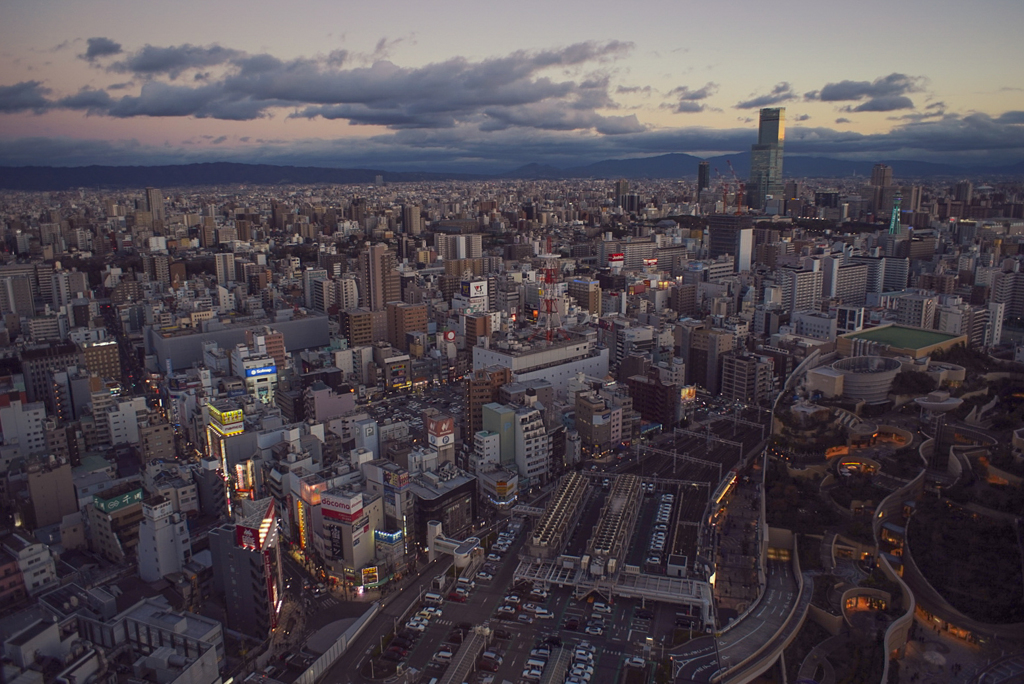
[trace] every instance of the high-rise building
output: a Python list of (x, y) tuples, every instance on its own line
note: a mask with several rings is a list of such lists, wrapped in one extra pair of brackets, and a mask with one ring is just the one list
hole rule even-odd
[(172, 573), (180, 572), (191, 559), (192, 552), (190, 536), (185, 518), (179, 513), (174, 512), (172, 501), (162, 496), (156, 496), (142, 504), (143, 517), (140, 524), (138, 553), (139, 575), (144, 582), (157, 582)]
[(823, 275), (816, 261), (813, 269), (800, 269), (784, 267), (777, 270), (777, 279), (782, 289), (782, 307), (792, 313), (814, 309), (821, 294)]
[(147, 210), (151, 215), (153, 221), (165, 222), (166, 218), (164, 199), (162, 192), (158, 188), (146, 187), (146, 202)]
[(110, 379), (121, 383), (122, 373), (120, 357), (120, 349), (115, 340), (105, 340), (98, 342), (87, 342), (81, 345), (84, 364), (89, 373), (94, 374), (104, 379)]
[(276, 511), (273, 496), (256, 501), (242, 501), (242, 519), (236, 524), (226, 524), (212, 530), (208, 536), (214, 571), (214, 590), (224, 595), (224, 604), (227, 608), (227, 627), (265, 639), (277, 625), (278, 613), (282, 591), (282, 567)]
[(696, 329), (690, 337), (687, 371), (692, 370), (692, 376), (695, 383), (703, 387), (713, 395), (718, 394), (721, 380), (722, 359), (726, 352), (731, 351), (735, 345), (735, 336), (731, 332), (720, 329)]
[(710, 187), (710, 163), (707, 161), (701, 161), (698, 166), (697, 183), (697, 201), (700, 202), (702, 192)]
[(224, 286), (236, 280), (235, 263), (235, 258), (233, 253), (218, 253), (214, 255), (216, 276), (218, 284)]
[(877, 187), (887, 187), (892, 185), (892, 168), (885, 164), (878, 163), (874, 165), (872, 172), (871, 185)]
[(410, 351), (405, 333), (414, 332), (427, 332), (427, 306), (423, 304), (408, 304), (404, 302), (388, 302), (387, 306), (388, 340), (393, 346), (405, 352)]
[(31, 401), (43, 401), (52, 412), (55, 408), (50, 404), (51, 398), (50, 387), (53, 372), (63, 370), (79, 364), (81, 358), (79, 348), (73, 343), (53, 344), (23, 350), (21, 355), (22, 371), (24, 377), (27, 397)]
[(369, 246), (359, 255), (358, 264), (360, 306), (375, 311), (383, 311), (387, 302), (401, 300), (400, 277), (396, 269), (396, 255), (383, 244)]
[(724, 398), (745, 403), (756, 404), (769, 399), (772, 391), (773, 367), (771, 358), (733, 351), (723, 356), (721, 393)]
[(403, 205), (402, 210), (402, 215), (403, 231), (409, 235), (420, 235), (422, 224), (420, 207), (415, 205)]
[(499, 398), (499, 391), (502, 386), (511, 382), (511, 369), (504, 367), (497, 366), (473, 371), (471, 375), (466, 378), (466, 406), (467, 434), (475, 434), (483, 429), (483, 406), (490, 403), (497, 402)]
[(756, 210), (764, 209), (768, 197), (780, 197), (784, 189), (782, 178), (785, 129), (785, 108), (764, 108), (760, 110), (758, 142), (752, 146), (750, 179), (746, 188), (748, 206)]
[(734, 272), (750, 271), (753, 248), (753, 226), (752, 217), (748, 215), (734, 215), (716, 214), (708, 217), (709, 235), (709, 257), (714, 259), (727, 254), (732, 256), (734, 260)]
[(317, 280), (328, 280), (328, 274), (326, 269), (307, 267), (303, 272), (303, 279), (305, 307), (309, 309), (314, 309), (314, 290), (313, 283)]

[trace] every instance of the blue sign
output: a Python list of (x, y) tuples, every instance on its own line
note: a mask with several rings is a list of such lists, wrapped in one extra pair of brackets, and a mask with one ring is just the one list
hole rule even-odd
[(251, 377), (267, 375), (276, 374), (276, 365), (267, 367), (248, 369), (245, 370), (246, 377)]

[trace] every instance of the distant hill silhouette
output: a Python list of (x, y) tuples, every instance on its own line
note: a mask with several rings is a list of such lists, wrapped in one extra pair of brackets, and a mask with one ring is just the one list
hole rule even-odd
[[(0, 188), (27, 191), (63, 190), (77, 188), (124, 188), (202, 186), (247, 184), (258, 185), (306, 185), (322, 183), (341, 184), (372, 183), (378, 174), (390, 182), (408, 182), (438, 180), (613, 178), (695, 178), (700, 158), (686, 154), (675, 153), (642, 158), (605, 160), (586, 165), (561, 169), (552, 165), (532, 163), (495, 175), (393, 171), (232, 163), (225, 162), (160, 166), (0, 167)], [(957, 177), (983, 175), (1024, 175), (1024, 161), (1004, 166), (968, 166), (904, 160), (883, 162), (892, 166), (895, 178)], [(839, 178), (857, 176), (869, 178), (874, 162), (851, 161), (819, 157), (792, 156), (785, 157), (784, 172), (785, 178)], [(749, 176), (749, 152), (708, 158), (712, 168), (727, 178), (731, 177), (727, 161), (731, 162), (741, 181)]]

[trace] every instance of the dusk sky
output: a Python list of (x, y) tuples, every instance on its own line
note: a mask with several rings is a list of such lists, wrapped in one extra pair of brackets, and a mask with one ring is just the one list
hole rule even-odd
[(870, 160), (910, 159), (964, 163), (1013, 163), (1024, 159), (1024, 4), (1021, 0), (812, 2), (808, 0), (699, 2), (648, 0), (630, 3), (525, 0), (505, 3), (455, 1), (327, 2), (76, 0), (4, 0), (0, 32), (0, 165), (162, 164), (201, 161), (233, 161), (408, 170), (503, 171), (531, 161), (565, 167), (606, 159), (680, 152), (702, 155), (746, 151), (756, 137), (757, 110), (762, 106), (787, 107), (786, 153)]

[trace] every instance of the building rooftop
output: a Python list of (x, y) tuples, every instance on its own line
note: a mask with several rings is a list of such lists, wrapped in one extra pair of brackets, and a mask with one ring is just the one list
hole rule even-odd
[(931, 330), (897, 325), (888, 325), (848, 334), (844, 337), (863, 339), (901, 349), (917, 349), (947, 342), (956, 338), (957, 336)]

